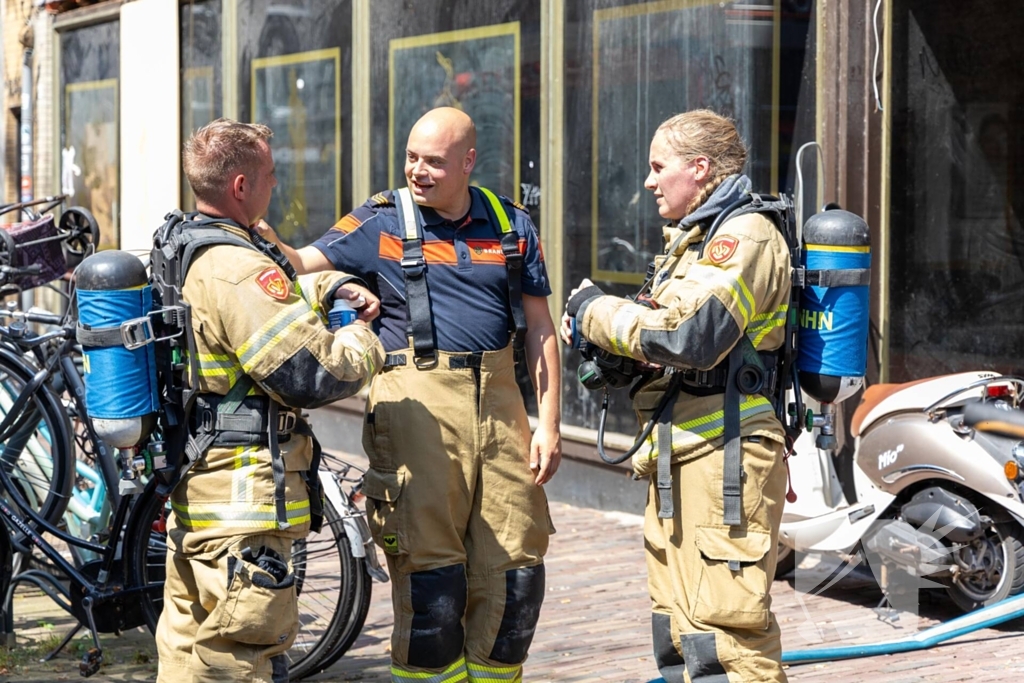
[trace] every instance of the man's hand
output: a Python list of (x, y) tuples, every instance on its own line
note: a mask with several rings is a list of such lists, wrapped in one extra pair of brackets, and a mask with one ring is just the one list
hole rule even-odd
[(264, 219), (260, 219), (255, 225), (251, 226), (251, 229), (261, 236), (265, 240), (279, 246), (280, 244), (280, 239), (274, 228), (267, 223)]
[(530, 468), (538, 473), (534, 482), (538, 485), (543, 485), (552, 479), (560, 464), (562, 453), (560, 434), (558, 430), (538, 426), (532, 438), (530, 452)]
[[(367, 322), (374, 320), (379, 315), (380, 301), (378, 297), (365, 287), (354, 283), (348, 283), (336, 289), (334, 298), (348, 300), (358, 312), (358, 319)], [(362, 303), (357, 305), (360, 299), (362, 299)]]

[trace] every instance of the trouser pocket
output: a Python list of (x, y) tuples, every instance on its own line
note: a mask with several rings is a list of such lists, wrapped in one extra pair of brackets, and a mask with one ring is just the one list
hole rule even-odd
[(253, 547), (240, 544), (229, 549), (228, 566), (228, 587), (226, 599), (217, 607), (217, 633), (223, 638), (237, 642), (255, 645), (270, 645), (281, 644), (293, 639), (297, 631), (298, 617), (295, 574), (289, 562), (273, 549), (263, 546)]
[(398, 502), (405, 484), (405, 472), (381, 472), (372, 468), (366, 471), (361, 489), (367, 500), (367, 523), (374, 541), (388, 554), (397, 555), (408, 551), (399, 519)]
[(769, 624), (769, 605), (767, 565), (772, 536), (767, 532), (723, 527), (696, 527), (696, 545), (700, 554), (697, 594), (692, 601), (693, 620), (709, 625), (732, 628), (766, 629)]

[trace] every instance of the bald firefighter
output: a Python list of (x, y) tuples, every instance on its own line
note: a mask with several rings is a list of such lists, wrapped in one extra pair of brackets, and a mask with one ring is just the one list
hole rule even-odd
[(662, 403), (665, 407), (649, 439), (632, 458), (636, 476), (652, 477), (644, 519), (655, 660), (666, 683), (782, 681), (780, 629), (771, 612), (769, 590), (775, 573), (777, 540), (787, 482), (784, 460), (784, 432), (771, 403), (775, 351), (783, 345), (791, 282), (789, 249), (779, 227), (781, 204), (750, 196), (751, 182), (741, 174), (747, 152), (732, 122), (707, 110), (678, 115), (661, 124), (650, 146), (650, 173), (644, 185), (655, 194), (660, 215), (673, 222), (664, 230), (667, 250), (658, 258), (648, 304), (605, 295), (587, 279), (570, 296), (561, 335), (569, 343), (572, 319), (582, 337), (606, 351), (662, 367), (635, 395), (634, 406), (642, 425), (648, 422)]
[(184, 147), (184, 169), (197, 201), (198, 213), (186, 215), (178, 227), (181, 244), (190, 239), (194, 249), (184, 249), (182, 297), (191, 307), (196, 352), (188, 361), (198, 365), (199, 389), (190, 424), (195, 461), (173, 491), (163, 609), (157, 632), (160, 683), (247, 681), (288, 681), (286, 652), (298, 630), (296, 579), (290, 560), (292, 541), (306, 536), (319, 506), (316, 483), (317, 445), (298, 409), (318, 406), (357, 393), (384, 364), (382, 345), (363, 319), (332, 333), (325, 327), (323, 313), (335, 298), (356, 299), (367, 291), (350, 277), (336, 272), (295, 279), (286, 258), (248, 229), (265, 215), (276, 182), (268, 127), (220, 119), (195, 132)]
[[(559, 350), (546, 299), (550, 292), (536, 230), (524, 208), (468, 182), (476, 160), (474, 123), (463, 111), (441, 107), (425, 114), (410, 131), (406, 151), (406, 187), (377, 195), (340, 221), (315, 244), (297, 251), (282, 246), (301, 272), (337, 268), (366, 277), (381, 296), (380, 334), (388, 353), (385, 370), (374, 380), (367, 406), (363, 443), (371, 463), (365, 479), (369, 525), (391, 568), (395, 624), (391, 643), (391, 680), (404, 683), (521, 682), (523, 665), (533, 638), (545, 592), (543, 559), (552, 529), (543, 486), (559, 465)], [(537, 391), (539, 423), (532, 437), (512, 358), (517, 347), (525, 351), (526, 364)]]

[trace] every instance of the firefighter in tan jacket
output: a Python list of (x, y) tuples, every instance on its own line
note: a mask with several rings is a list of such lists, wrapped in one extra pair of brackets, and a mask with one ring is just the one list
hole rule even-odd
[[(782, 347), (791, 285), (789, 250), (781, 232), (764, 214), (753, 212), (725, 220), (707, 242), (707, 231), (719, 215), (751, 191), (750, 181), (740, 174), (747, 152), (732, 122), (703, 109), (679, 115), (661, 124), (650, 146), (650, 174), (644, 185), (656, 195), (660, 215), (673, 223), (665, 228), (666, 252), (658, 258), (651, 293), (655, 308), (604, 294), (587, 279), (573, 292), (563, 318), (562, 337), (569, 343), (571, 317), (585, 340), (607, 351), (669, 369), (658, 374), (635, 395), (634, 406), (643, 425), (675, 381), (681, 387), (670, 414), (633, 456), (637, 476), (652, 476), (644, 522), (656, 663), (667, 683), (710, 681), (782, 681), (780, 630), (770, 610), (769, 588), (775, 572), (777, 539), (787, 482), (784, 460), (784, 433), (769, 399), (759, 393), (734, 392), (739, 414), (736, 456), (731, 461), (726, 444), (728, 364), (733, 349), (766, 352)], [(670, 454), (671, 467), (659, 478), (658, 461)]]
[[(173, 491), (163, 610), (157, 632), (160, 682), (288, 681), (286, 655), (298, 629), (296, 579), (290, 560), (292, 541), (309, 533), (312, 505), (306, 483), (313, 453), (308, 427), (296, 409), (316, 406), (356, 393), (384, 363), (382, 346), (363, 320), (331, 333), (324, 325), (322, 313), (336, 297), (354, 298), (370, 294), (340, 273), (321, 274), (290, 280), (286, 262), (276, 263), (271, 250), (219, 244), (198, 249), (186, 276), (182, 297), (190, 304), (197, 352), (188, 362), (198, 364), (199, 394), (192, 412), (194, 430), (209, 437), (208, 446)], [(247, 229), (265, 214), (275, 182), (267, 127), (219, 120), (195, 132), (185, 147), (184, 166), (200, 212), (186, 217), (185, 229), (215, 227), (247, 244), (263, 242)]]

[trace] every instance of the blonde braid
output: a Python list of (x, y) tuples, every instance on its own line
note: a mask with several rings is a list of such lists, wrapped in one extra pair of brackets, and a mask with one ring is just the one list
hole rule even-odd
[(700, 192), (688, 206), (685, 215), (690, 215), (706, 202), (707, 200), (714, 192), (729, 176), (727, 175), (720, 175), (707, 182), (702, 187)]

